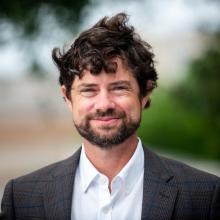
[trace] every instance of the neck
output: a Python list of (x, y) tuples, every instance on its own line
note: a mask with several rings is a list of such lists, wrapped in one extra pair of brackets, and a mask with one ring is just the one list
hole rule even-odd
[(129, 137), (129, 138), (119, 145), (113, 146), (111, 148), (103, 149), (99, 147), (92, 144), (86, 140), (83, 141), (86, 155), (90, 162), (95, 166), (98, 171), (108, 177), (110, 183), (114, 177), (119, 173), (121, 169), (125, 166), (132, 156), (137, 146), (138, 142), (137, 135), (135, 134)]

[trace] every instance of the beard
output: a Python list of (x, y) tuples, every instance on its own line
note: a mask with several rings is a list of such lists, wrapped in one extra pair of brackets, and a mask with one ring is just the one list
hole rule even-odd
[[(139, 115), (139, 118), (135, 120), (130, 118), (126, 117), (126, 114), (122, 111), (116, 111), (113, 109), (109, 109), (105, 112), (98, 111), (94, 114), (91, 114), (87, 115), (85, 119), (82, 123), (78, 124), (74, 123), (76, 128), (80, 135), (91, 143), (103, 149), (107, 149), (111, 148), (116, 145), (118, 145), (122, 143), (133, 134), (134, 134), (140, 125), (141, 118)], [(106, 132), (108, 134), (103, 134), (96, 129), (92, 127), (90, 121), (94, 119), (105, 117), (107, 117), (107, 116), (119, 119), (122, 121), (118, 127), (118, 128), (106, 125), (99, 128)]]

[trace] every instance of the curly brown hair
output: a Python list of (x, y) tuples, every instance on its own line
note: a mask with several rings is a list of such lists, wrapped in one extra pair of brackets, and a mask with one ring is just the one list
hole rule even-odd
[[(157, 75), (154, 64), (154, 55), (151, 46), (146, 42), (142, 40), (138, 34), (134, 31), (134, 27), (127, 24), (128, 20), (128, 16), (124, 13), (119, 13), (112, 17), (105, 17), (103, 18), (91, 28), (81, 33), (79, 36), (67, 51), (62, 53), (59, 48), (54, 48), (52, 52), (52, 57), (59, 69), (60, 73), (59, 80), (60, 84), (66, 87), (68, 98), (70, 95), (71, 87), (74, 80), (75, 76), (82, 77), (82, 73), (85, 69), (90, 70), (91, 73), (97, 75), (103, 70), (107, 73), (114, 73), (117, 68), (117, 64), (111, 61), (117, 57), (121, 58), (125, 64), (134, 75), (139, 85), (140, 91), (140, 96), (143, 97), (153, 90), (156, 87)], [(149, 106), (150, 102), (149, 101), (145, 107)]]

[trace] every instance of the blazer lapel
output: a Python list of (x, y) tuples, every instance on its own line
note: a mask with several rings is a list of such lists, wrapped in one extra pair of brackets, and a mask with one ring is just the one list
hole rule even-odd
[(73, 156), (66, 160), (60, 163), (55, 171), (52, 175), (53, 177), (51, 181), (46, 184), (44, 196), (44, 203), (46, 219), (50, 219), (56, 220), (54, 219), (70, 220), (71, 218), (71, 208), (73, 192), (73, 187), (75, 174), (76, 170), (79, 160), (81, 149), (79, 149)]
[(142, 206), (142, 220), (166, 220), (171, 219), (175, 203), (176, 196), (178, 191), (176, 187), (172, 183), (173, 176), (163, 163), (160, 157), (144, 147), (145, 156), (144, 175), (143, 201)]

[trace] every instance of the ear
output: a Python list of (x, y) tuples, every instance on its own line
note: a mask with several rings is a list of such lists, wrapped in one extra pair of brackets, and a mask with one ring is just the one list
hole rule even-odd
[(143, 97), (141, 102), (142, 106), (142, 109), (146, 108), (145, 107), (145, 106), (149, 100), (149, 95), (147, 95)]
[(67, 94), (67, 90), (65, 86), (63, 85), (60, 87), (61, 91), (61, 92), (63, 96), (64, 101), (66, 102), (67, 106), (72, 113), (72, 102), (70, 98), (68, 98)]

